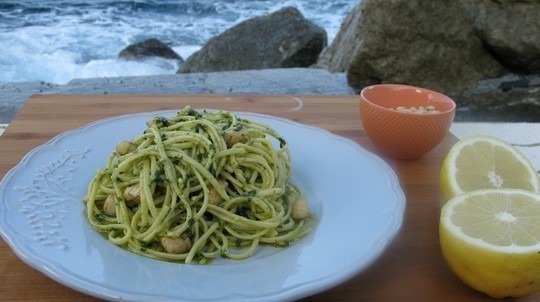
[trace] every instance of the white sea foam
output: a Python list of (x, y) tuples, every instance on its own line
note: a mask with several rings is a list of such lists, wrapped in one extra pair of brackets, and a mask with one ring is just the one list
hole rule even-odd
[(206, 41), (238, 23), (250, 18), (270, 13), (286, 6), (296, 6), (306, 17), (327, 31), (330, 43), (337, 33), (344, 18), (359, 1), (350, 0), (255, 0), (251, 1), (235, 0), (203, 0), (121, 1), (99, 0), (93, 2), (74, 0), (68, 0), (60, 2), (53, 0), (10, 0), (0, 2), (0, 82), (41, 81), (59, 84), (64, 84), (75, 78), (80, 78), (172, 74), (176, 72), (176, 62), (165, 60), (148, 60), (141, 62), (131, 62), (117, 59), (118, 53), (128, 45), (148, 38), (155, 37), (168, 44), (185, 59), (200, 48)]

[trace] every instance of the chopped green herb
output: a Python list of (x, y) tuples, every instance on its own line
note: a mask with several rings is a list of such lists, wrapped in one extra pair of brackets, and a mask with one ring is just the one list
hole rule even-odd
[(200, 162), (206, 158), (208, 157), (208, 153), (204, 152), (200, 153), (198, 153), (196, 157), (199, 162)]
[(146, 241), (142, 240), (138, 240), (138, 243), (142, 246), (146, 246), (148, 243)]
[(196, 124), (195, 128), (195, 132), (205, 132), (205, 130), (204, 126), (200, 124)]
[(282, 147), (286, 146), (287, 142), (283, 139), (284, 138), (278, 137), (278, 139), (280, 143), (280, 148), (284, 148)]
[(226, 130), (227, 129), (231, 126), (232, 122), (233, 121), (228, 120), (226, 125), (222, 127), (222, 130)]
[(201, 114), (195, 110), (190, 108), (187, 113), (188, 116), (192, 116), (198, 119), (199, 118), (201, 117)]
[(166, 127), (170, 126), (170, 122), (167, 118), (163, 117), (155, 117), (154, 119), (155, 125), (159, 128)]
[(153, 181), (157, 183), (168, 182), (170, 181), (166, 178), (166, 177), (161, 170), (157, 170), (154, 178)]

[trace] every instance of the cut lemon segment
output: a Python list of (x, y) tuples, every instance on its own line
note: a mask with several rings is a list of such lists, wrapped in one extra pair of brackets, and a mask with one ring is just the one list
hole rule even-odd
[(472, 136), (456, 143), (451, 149), (444, 160), (440, 176), (441, 193), (446, 201), (457, 195), (479, 189), (498, 188), (508, 188), (521, 189), (533, 192), (540, 192), (540, 179), (532, 164), (517, 148), (497, 138), (489, 136)]
[(444, 205), (441, 212), (439, 231), (441, 248), (445, 259), (453, 271), (468, 285), (495, 298), (527, 296), (540, 291), (540, 195), (526, 191), (510, 189), (487, 189), (479, 190), (456, 196)]

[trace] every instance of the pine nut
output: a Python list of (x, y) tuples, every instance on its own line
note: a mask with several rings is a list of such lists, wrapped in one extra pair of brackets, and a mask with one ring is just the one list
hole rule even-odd
[(390, 110), (394, 110), (399, 112), (415, 114), (431, 114), (440, 113), (440, 111), (436, 110), (434, 106), (428, 105), (430, 106), (421, 106), (417, 107), (413, 106), (409, 107), (399, 106), (395, 108), (389, 108)]

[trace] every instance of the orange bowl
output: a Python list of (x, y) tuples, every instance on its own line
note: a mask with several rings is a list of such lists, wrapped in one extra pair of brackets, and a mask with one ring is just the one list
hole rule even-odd
[[(446, 95), (426, 89), (407, 85), (389, 84), (380, 84), (367, 87), (362, 90), (360, 96), (360, 114), (365, 132), (380, 153), (386, 156), (398, 159), (409, 160), (420, 158), (438, 145), (448, 132), (455, 116), (456, 103)], [(399, 110), (422, 107), (435, 110), (430, 112), (414, 113), (398, 111), (399, 106)]]

